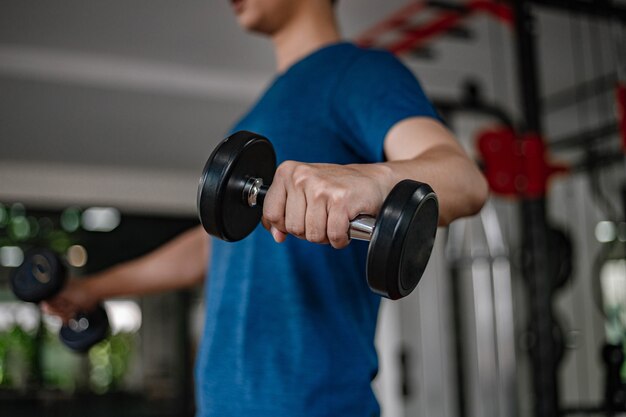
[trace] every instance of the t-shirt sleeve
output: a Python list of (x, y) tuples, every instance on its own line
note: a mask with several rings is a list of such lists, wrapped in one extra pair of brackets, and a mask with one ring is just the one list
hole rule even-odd
[(350, 63), (339, 79), (332, 100), (332, 111), (341, 132), (341, 137), (345, 139), (347, 145), (366, 161), (384, 161), (383, 143), (388, 131), (398, 122), (411, 117), (422, 116), (440, 119), (437, 113), (423, 91), (419, 82), (413, 74), (392, 54), (382, 51), (366, 51)]

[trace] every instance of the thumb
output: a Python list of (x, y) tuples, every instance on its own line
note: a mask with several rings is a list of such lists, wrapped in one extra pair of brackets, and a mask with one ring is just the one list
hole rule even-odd
[(281, 243), (285, 241), (287, 235), (283, 232), (280, 231), (276, 228), (272, 226), (270, 230), (271, 233), (274, 239), (277, 243)]

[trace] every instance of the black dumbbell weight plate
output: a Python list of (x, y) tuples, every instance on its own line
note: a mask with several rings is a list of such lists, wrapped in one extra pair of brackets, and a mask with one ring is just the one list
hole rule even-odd
[(210, 156), (204, 168), (198, 189), (197, 202), (200, 220), (205, 230), (210, 234), (226, 241), (237, 241), (243, 239), (256, 228), (262, 216), (262, 210), (260, 206), (250, 207), (246, 204), (243, 195), (244, 186), (249, 178), (261, 178), (266, 185), (271, 184), (276, 168), (276, 157), (271, 143), (264, 137), (250, 132), (242, 131), (234, 134), (220, 143)]
[(71, 323), (62, 327), (59, 334), (60, 339), (66, 346), (75, 351), (83, 353), (88, 351), (93, 345), (101, 341), (107, 336), (109, 325), (108, 317), (104, 308), (99, 304), (94, 311), (84, 314), (82, 313), (76, 316)]
[(554, 261), (550, 263), (551, 269), (551, 277), (554, 283), (553, 288), (557, 289), (563, 287), (572, 276), (573, 266), (573, 246), (570, 238), (564, 231), (554, 227), (549, 227), (548, 232), (548, 251), (550, 258)]
[(15, 270), (10, 278), (11, 287), (16, 297), (23, 301), (37, 303), (45, 299), (50, 298), (60, 291), (64, 284), (66, 279), (65, 268), (55, 253), (46, 249), (37, 249), (27, 252), (22, 265)]
[(378, 216), (368, 251), (367, 266), (367, 276), (368, 284), (373, 291), (390, 299), (399, 299), (409, 294), (418, 284), (428, 263), (434, 243), (438, 221), (438, 204), (435, 192), (426, 184), (408, 180), (404, 180), (396, 185), (385, 201)]

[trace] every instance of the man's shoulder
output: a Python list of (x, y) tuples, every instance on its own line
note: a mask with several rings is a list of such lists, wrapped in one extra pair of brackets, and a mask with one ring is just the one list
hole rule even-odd
[(313, 67), (317, 67), (321, 64), (328, 68), (341, 66), (348, 70), (361, 70), (374, 69), (381, 67), (398, 66), (403, 67), (401, 61), (387, 50), (372, 48), (365, 48), (350, 42), (343, 42), (320, 49), (315, 55), (321, 60), (312, 59), (310, 63)]
[(366, 48), (360, 47), (351, 43), (350, 55), (344, 68), (349, 75), (368, 73), (373, 74), (379, 74), (383, 73), (388, 74), (398, 71), (405, 72), (409, 70), (400, 59), (388, 51), (382, 49)]

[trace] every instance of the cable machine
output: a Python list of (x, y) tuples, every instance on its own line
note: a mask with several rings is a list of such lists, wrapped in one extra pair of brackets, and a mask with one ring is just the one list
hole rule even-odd
[[(487, 177), (497, 178), (501, 174), (508, 174), (509, 181), (504, 184), (505, 192), (515, 194), (519, 200), (522, 248), (522, 273), (528, 290), (527, 305), (527, 334), (531, 369), (534, 416), (539, 417), (551, 417), (581, 412), (582, 408), (564, 409), (560, 403), (558, 387), (558, 372), (563, 353), (563, 338), (554, 308), (554, 298), (566, 274), (554, 251), (559, 239), (549, 221), (546, 210), (548, 196), (547, 185), (549, 178), (555, 173), (567, 171), (589, 170), (601, 164), (623, 160), (623, 155), (609, 154), (588, 154), (585, 160), (569, 168), (549, 163), (547, 156), (547, 148), (560, 149), (579, 146), (611, 136), (617, 131), (622, 137), (623, 149), (626, 153), (626, 49), (620, 32), (626, 23), (626, 6), (616, 4), (609, 0), (538, 0), (482, 1), (477, 0), (457, 3), (437, 1), (412, 2), (356, 39), (362, 46), (373, 46), (382, 35), (397, 34), (396, 39), (381, 45), (397, 54), (421, 48), (438, 37), (455, 29), (467, 18), (483, 12), (513, 28), (521, 106), (521, 123), (516, 123), (516, 131), (497, 132), (481, 140), (510, 150), (508, 162), (494, 167), (492, 162), (502, 160), (502, 152), (485, 163)], [(615, 92), (618, 114), (618, 122), (548, 142), (544, 140), (543, 111), (544, 102), (539, 81), (536, 47), (535, 15), (536, 7), (604, 20), (615, 32), (617, 66)], [(593, 409), (612, 416), (611, 393), (626, 392), (617, 382), (616, 359), (623, 356), (604, 353), (607, 370), (605, 406)], [(410, 18), (426, 9), (439, 11), (430, 21), (414, 24)], [(605, 88), (613, 80), (600, 77), (599, 82)], [(573, 97), (579, 98), (576, 90)]]

